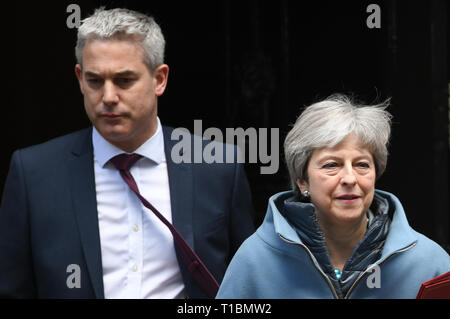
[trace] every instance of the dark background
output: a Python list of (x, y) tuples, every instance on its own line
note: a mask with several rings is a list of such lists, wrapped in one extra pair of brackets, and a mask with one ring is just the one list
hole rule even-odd
[[(449, 133), (448, 85), (450, 77), (449, 45), (450, 3), (444, 0), (418, 1), (290, 1), (226, 0), (192, 1), (73, 1), (16, 3), (15, 12), (3, 15), (10, 25), (3, 37), (4, 52), (11, 54), (4, 62), (3, 72), (9, 76), (3, 85), (3, 134), (0, 185), (2, 191), (13, 151), (89, 126), (89, 121), (84, 111), (83, 102), (74, 73), (76, 30), (66, 27), (67, 7), (71, 2), (80, 5), (82, 18), (88, 17), (98, 6), (131, 8), (153, 15), (161, 27), (167, 41), (166, 60), (170, 67), (169, 86), (159, 103), (159, 116), (164, 125), (193, 129), (194, 118), (203, 120), (203, 129), (216, 126), (224, 131), (228, 127), (280, 128), (280, 171), (274, 175), (260, 175), (259, 164), (246, 164), (246, 170), (252, 190), (258, 226), (265, 213), (268, 197), (277, 192), (288, 189), (289, 183), (282, 152), (283, 139), (303, 107), (335, 93), (348, 93), (367, 103), (376, 103), (392, 97), (390, 110), (394, 117), (388, 168), (376, 187), (394, 193), (401, 199), (411, 225), (446, 248), (450, 248), (449, 232), (448, 171)], [(368, 29), (366, 8), (371, 2), (381, 6), (381, 29)]]

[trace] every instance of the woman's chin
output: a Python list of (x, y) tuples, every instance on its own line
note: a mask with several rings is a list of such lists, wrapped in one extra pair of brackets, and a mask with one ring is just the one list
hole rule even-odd
[(361, 221), (365, 216), (364, 212), (360, 209), (355, 210), (351, 209), (348, 209), (344, 210), (340, 210), (331, 214), (333, 215), (335, 221), (340, 224), (345, 224), (347, 225), (357, 223)]

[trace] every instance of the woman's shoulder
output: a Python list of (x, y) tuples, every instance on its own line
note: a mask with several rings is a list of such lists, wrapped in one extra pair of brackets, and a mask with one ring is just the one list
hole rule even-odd
[(434, 241), (423, 234), (413, 230), (417, 237), (417, 251), (423, 256), (429, 258), (438, 259), (442, 259), (447, 262), (450, 268), (450, 257), (448, 253), (444, 249), (444, 248)]
[(450, 258), (447, 252), (437, 243), (423, 234), (415, 230), (409, 223), (403, 207), (398, 198), (393, 194), (385, 191), (377, 190), (377, 194), (380, 195), (389, 201), (389, 205), (393, 207), (389, 209), (394, 212), (392, 222), (390, 228), (390, 232), (394, 232), (396, 234), (391, 234), (390, 239), (391, 237), (395, 243), (406, 243), (416, 241), (416, 246), (414, 250), (417, 254), (425, 256), (434, 256), (442, 258), (450, 264)]

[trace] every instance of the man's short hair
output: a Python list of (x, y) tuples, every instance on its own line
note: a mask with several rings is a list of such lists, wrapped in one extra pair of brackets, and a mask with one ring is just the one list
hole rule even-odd
[(148, 67), (151, 72), (164, 63), (165, 39), (159, 26), (152, 17), (146, 15), (132, 10), (119, 8), (107, 10), (102, 7), (95, 10), (94, 14), (83, 20), (81, 25), (78, 29), (77, 42), (75, 49), (75, 53), (78, 64), (82, 65), (82, 53), (87, 41), (94, 40), (98, 40), (133, 39), (143, 50), (143, 54), (144, 62)]

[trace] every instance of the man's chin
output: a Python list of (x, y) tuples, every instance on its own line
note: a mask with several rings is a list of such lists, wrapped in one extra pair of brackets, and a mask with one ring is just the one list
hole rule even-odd
[(97, 130), (102, 136), (104, 138), (108, 141), (113, 144), (118, 143), (122, 143), (126, 142), (129, 138), (130, 135), (128, 131), (119, 125), (112, 126), (108, 125), (107, 127), (101, 126), (103, 127), (96, 127)]

